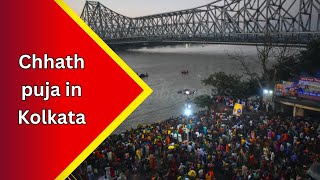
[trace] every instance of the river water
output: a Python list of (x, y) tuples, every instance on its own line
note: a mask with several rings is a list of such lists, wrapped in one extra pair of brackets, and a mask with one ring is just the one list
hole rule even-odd
[[(253, 71), (256, 72), (258, 66), (256, 46), (210, 45), (183, 45), (177, 46), (153, 48), (147, 48), (122, 52), (117, 52), (120, 57), (137, 73), (148, 73), (149, 77), (145, 81), (154, 91), (145, 102), (118, 127), (115, 133), (121, 132), (132, 127), (134, 128), (139, 124), (146, 124), (159, 121), (164, 120), (172, 116), (176, 116), (182, 114), (184, 110), (187, 97), (176, 92), (185, 89), (196, 90), (196, 92), (191, 98), (203, 94), (211, 94), (211, 88), (203, 85), (200, 81), (215, 72), (223, 71), (227, 73), (236, 73), (241, 74), (241, 68), (239, 63), (232, 59), (231, 55), (237, 52), (243, 54)], [(189, 70), (189, 75), (182, 76), (180, 72), (184, 70)], [(196, 106), (192, 105), (193, 111), (197, 111)]]

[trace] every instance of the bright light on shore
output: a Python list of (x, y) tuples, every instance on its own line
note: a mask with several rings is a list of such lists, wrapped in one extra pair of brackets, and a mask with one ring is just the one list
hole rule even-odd
[(191, 109), (185, 109), (184, 115), (185, 113), (186, 116), (190, 116), (192, 112), (191, 113)]
[(273, 91), (272, 90), (264, 89), (263, 92), (263, 94), (268, 95), (272, 95), (273, 93)]

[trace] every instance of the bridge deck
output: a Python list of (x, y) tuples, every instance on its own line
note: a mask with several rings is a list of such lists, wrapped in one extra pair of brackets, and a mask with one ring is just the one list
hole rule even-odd
[(156, 40), (179, 41), (201, 41), (206, 40), (212, 42), (236, 42), (259, 43), (266, 41), (270, 41), (280, 43), (305, 44), (318, 37), (320, 33), (320, 0), (289, 0), (273, 1), (257, 0), (253, 1), (243, 0), (217, 0), (209, 4), (191, 9), (135, 18), (131, 18), (117, 13), (104, 6), (100, 2), (90, 1), (86, 1), (81, 17), (100, 37), (108, 43), (135, 42), (151, 42)]

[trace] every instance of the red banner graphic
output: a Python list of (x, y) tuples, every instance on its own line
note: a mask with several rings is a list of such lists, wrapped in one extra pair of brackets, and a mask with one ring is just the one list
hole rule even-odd
[(30, 179), (34, 180), (55, 179), (65, 179), (119, 124), (151, 93), (151, 89), (94, 33), (62, 0), (43, 0), (23, 1), (3, 1), (1, 14), (4, 22), (1, 32), (3, 46), (1, 52), (2, 57), (1, 76), (2, 85), (1, 92), (1, 97), (3, 105), (1, 111), (2, 116), (1, 133), (2, 140), (1, 157), (4, 168), (2, 172), (2, 179)]

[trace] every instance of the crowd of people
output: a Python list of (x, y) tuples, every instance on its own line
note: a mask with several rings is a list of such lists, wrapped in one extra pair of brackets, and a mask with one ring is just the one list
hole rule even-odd
[[(308, 179), (307, 170), (314, 162), (319, 161), (320, 149), (320, 127), (319, 120), (315, 121), (273, 114), (270, 105), (257, 100), (246, 100), (242, 101), (224, 97), (216, 97), (213, 104), (223, 104), (225, 108), (219, 113), (214, 110), (210, 112), (202, 111), (188, 117), (182, 116), (171, 118), (165, 121), (147, 125), (138, 125), (138, 127), (119, 134), (110, 135), (74, 172), (84, 179), (92, 180), (103, 176), (103, 179), (117, 179), (121, 180), (134, 179), (158, 180), (162, 179), (174, 180), (197, 179), (202, 180), (225, 179), (235, 180), (256, 179)], [(243, 115), (239, 116), (232, 115), (232, 107), (236, 103), (241, 103), (244, 107)]]

